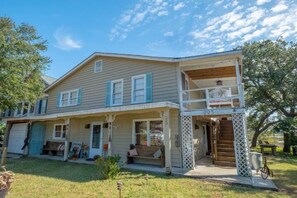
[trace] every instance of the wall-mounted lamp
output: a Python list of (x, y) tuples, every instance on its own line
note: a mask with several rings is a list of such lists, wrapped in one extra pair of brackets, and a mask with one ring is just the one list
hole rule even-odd
[(222, 80), (218, 80), (217, 82), (216, 80), (216, 85), (220, 86), (224, 85), (223, 84)]

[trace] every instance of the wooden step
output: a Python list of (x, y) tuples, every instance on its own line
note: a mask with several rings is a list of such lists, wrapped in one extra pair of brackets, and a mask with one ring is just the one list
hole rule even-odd
[(235, 162), (235, 160), (236, 162), (235, 157), (229, 156), (218, 156), (217, 161), (222, 161)]
[(233, 142), (235, 141), (231, 140), (224, 140), (220, 139), (219, 142), (219, 143), (226, 144), (233, 144), (231, 145), (235, 144)]
[(236, 163), (234, 162), (224, 161), (220, 161), (217, 160), (213, 163), (216, 165), (225, 166), (236, 167)]
[(234, 138), (228, 137), (220, 137), (219, 141), (231, 141), (233, 145)]
[(222, 135), (224, 136), (220, 136), (220, 139), (230, 140), (234, 140), (234, 137), (232, 136)]
[(228, 148), (222, 147), (218, 147), (217, 150), (219, 152), (234, 152), (234, 148)]
[(231, 148), (235, 147), (233, 145), (233, 144), (220, 143), (220, 140), (217, 145), (217, 147)]
[(218, 156), (226, 156), (229, 157), (227, 156), (231, 157), (235, 157), (235, 153), (233, 152), (218, 152)]

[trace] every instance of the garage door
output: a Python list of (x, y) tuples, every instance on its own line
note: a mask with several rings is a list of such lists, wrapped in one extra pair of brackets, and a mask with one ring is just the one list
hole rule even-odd
[(27, 123), (20, 123), (18, 124), (13, 124), (11, 129), (10, 132), (8, 144), (8, 152), (13, 153), (18, 153), (23, 154), (23, 151), (20, 149), (23, 147), (24, 143), (24, 139), (26, 138), (27, 130)]

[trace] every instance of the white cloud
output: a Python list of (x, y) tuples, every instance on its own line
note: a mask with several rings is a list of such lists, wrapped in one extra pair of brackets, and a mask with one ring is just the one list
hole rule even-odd
[(163, 34), (165, 37), (173, 37), (174, 36), (174, 32), (170, 31), (166, 32)]
[(256, 4), (258, 5), (262, 5), (271, 1), (272, 0), (257, 0)]
[(164, 10), (163, 10), (159, 12), (158, 15), (159, 16), (167, 16), (168, 15), (168, 11)]
[(132, 8), (122, 12), (121, 16), (114, 26), (111, 30), (109, 37), (111, 41), (115, 39), (119, 39), (123, 40), (123, 39), (127, 38), (128, 34), (135, 29), (144, 25), (154, 20), (159, 17), (169, 15), (168, 8), (169, 8), (169, 4), (168, 3), (163, 1), (164, 0), (139, 0), (137, 4)]
[(286, 2), (282, 1), (281, 2), (272, 8), (271, 7), (271, 11), (276, 13), (279, 12), (283, 11), (289, 8), (288, 7), (285, 3)]
[(180, 10), (181, 8), (185, 7), (185, 4), (182, 2), (180, 2), (174, 6), (173, 9), (176, 11)]
[(131, 23), (135, 25), (136, 24), (137, 24), (142, 21), (143, 21), (144, 18), (146, 14), (147, 13), (143, 12), (141, 13), (137, 13), (134, 18), (133, 18)]
[(53, 35), (56, 40), (56, 44), (55, 42), (54, 46), (60, 49), (65, 50), (80, 49), (82, 46), (81, 42), (79, 40), (75, 40), (65, 29), (66, 28), (61, 27), (56, 30)]
[(129, 14), (127, 15), (122, 15), (122, 16), (119, 23), (121, 24), (129, 22), (131, 18), (131, 15)]
[(263, 20), (262, 25), (265, 26), (273, 26), (279, 24), (284, 18), (285, 20), (285, 14), (279, 14), (281, 15), (270, 16), (272, 17), (267, 17)]
[(249, 41), (255, 38), (260, 36), (267, 31), (265, 28), (261, 28), (263, 29), (257, 30), (254, 32), (250, 34), (245, 35), (243, 38), (243, 42)]
[(225, 1), (223, 0), (218, 0), (220, 1), (216, 1), (215, 5), (217, 6), (223, 3)]

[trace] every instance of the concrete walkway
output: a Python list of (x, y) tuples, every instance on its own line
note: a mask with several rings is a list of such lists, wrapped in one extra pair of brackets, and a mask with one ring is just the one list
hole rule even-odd
[[(237, 172), (235, 167), (230, 167), (220, 166), (214, 165), (207, 163), (207, 160), (203, 160), (195, 166), (195, 170), (187, 170), (179, 168), (173, 168), (172, 173), (175, 175), (183, 176), (211, 181), (223, 182), (224, 183), (245, 185), (257, 188), (266, 189), (277, 191), (278, 189), (273, 182), (269, 179), (263, 180), (259, 174), (258, 176), (254, 170), (252, 176), (253, 177), (247, 177), (237, 176)], [(165, 168), (161, 168), (156, 166), (143, 165), (139, 164), (128, 164), (124, 166), (124, 168), (132, 170), (144, 171), (148, 172), (163, 173), (163, 175), (166, 171)]]

